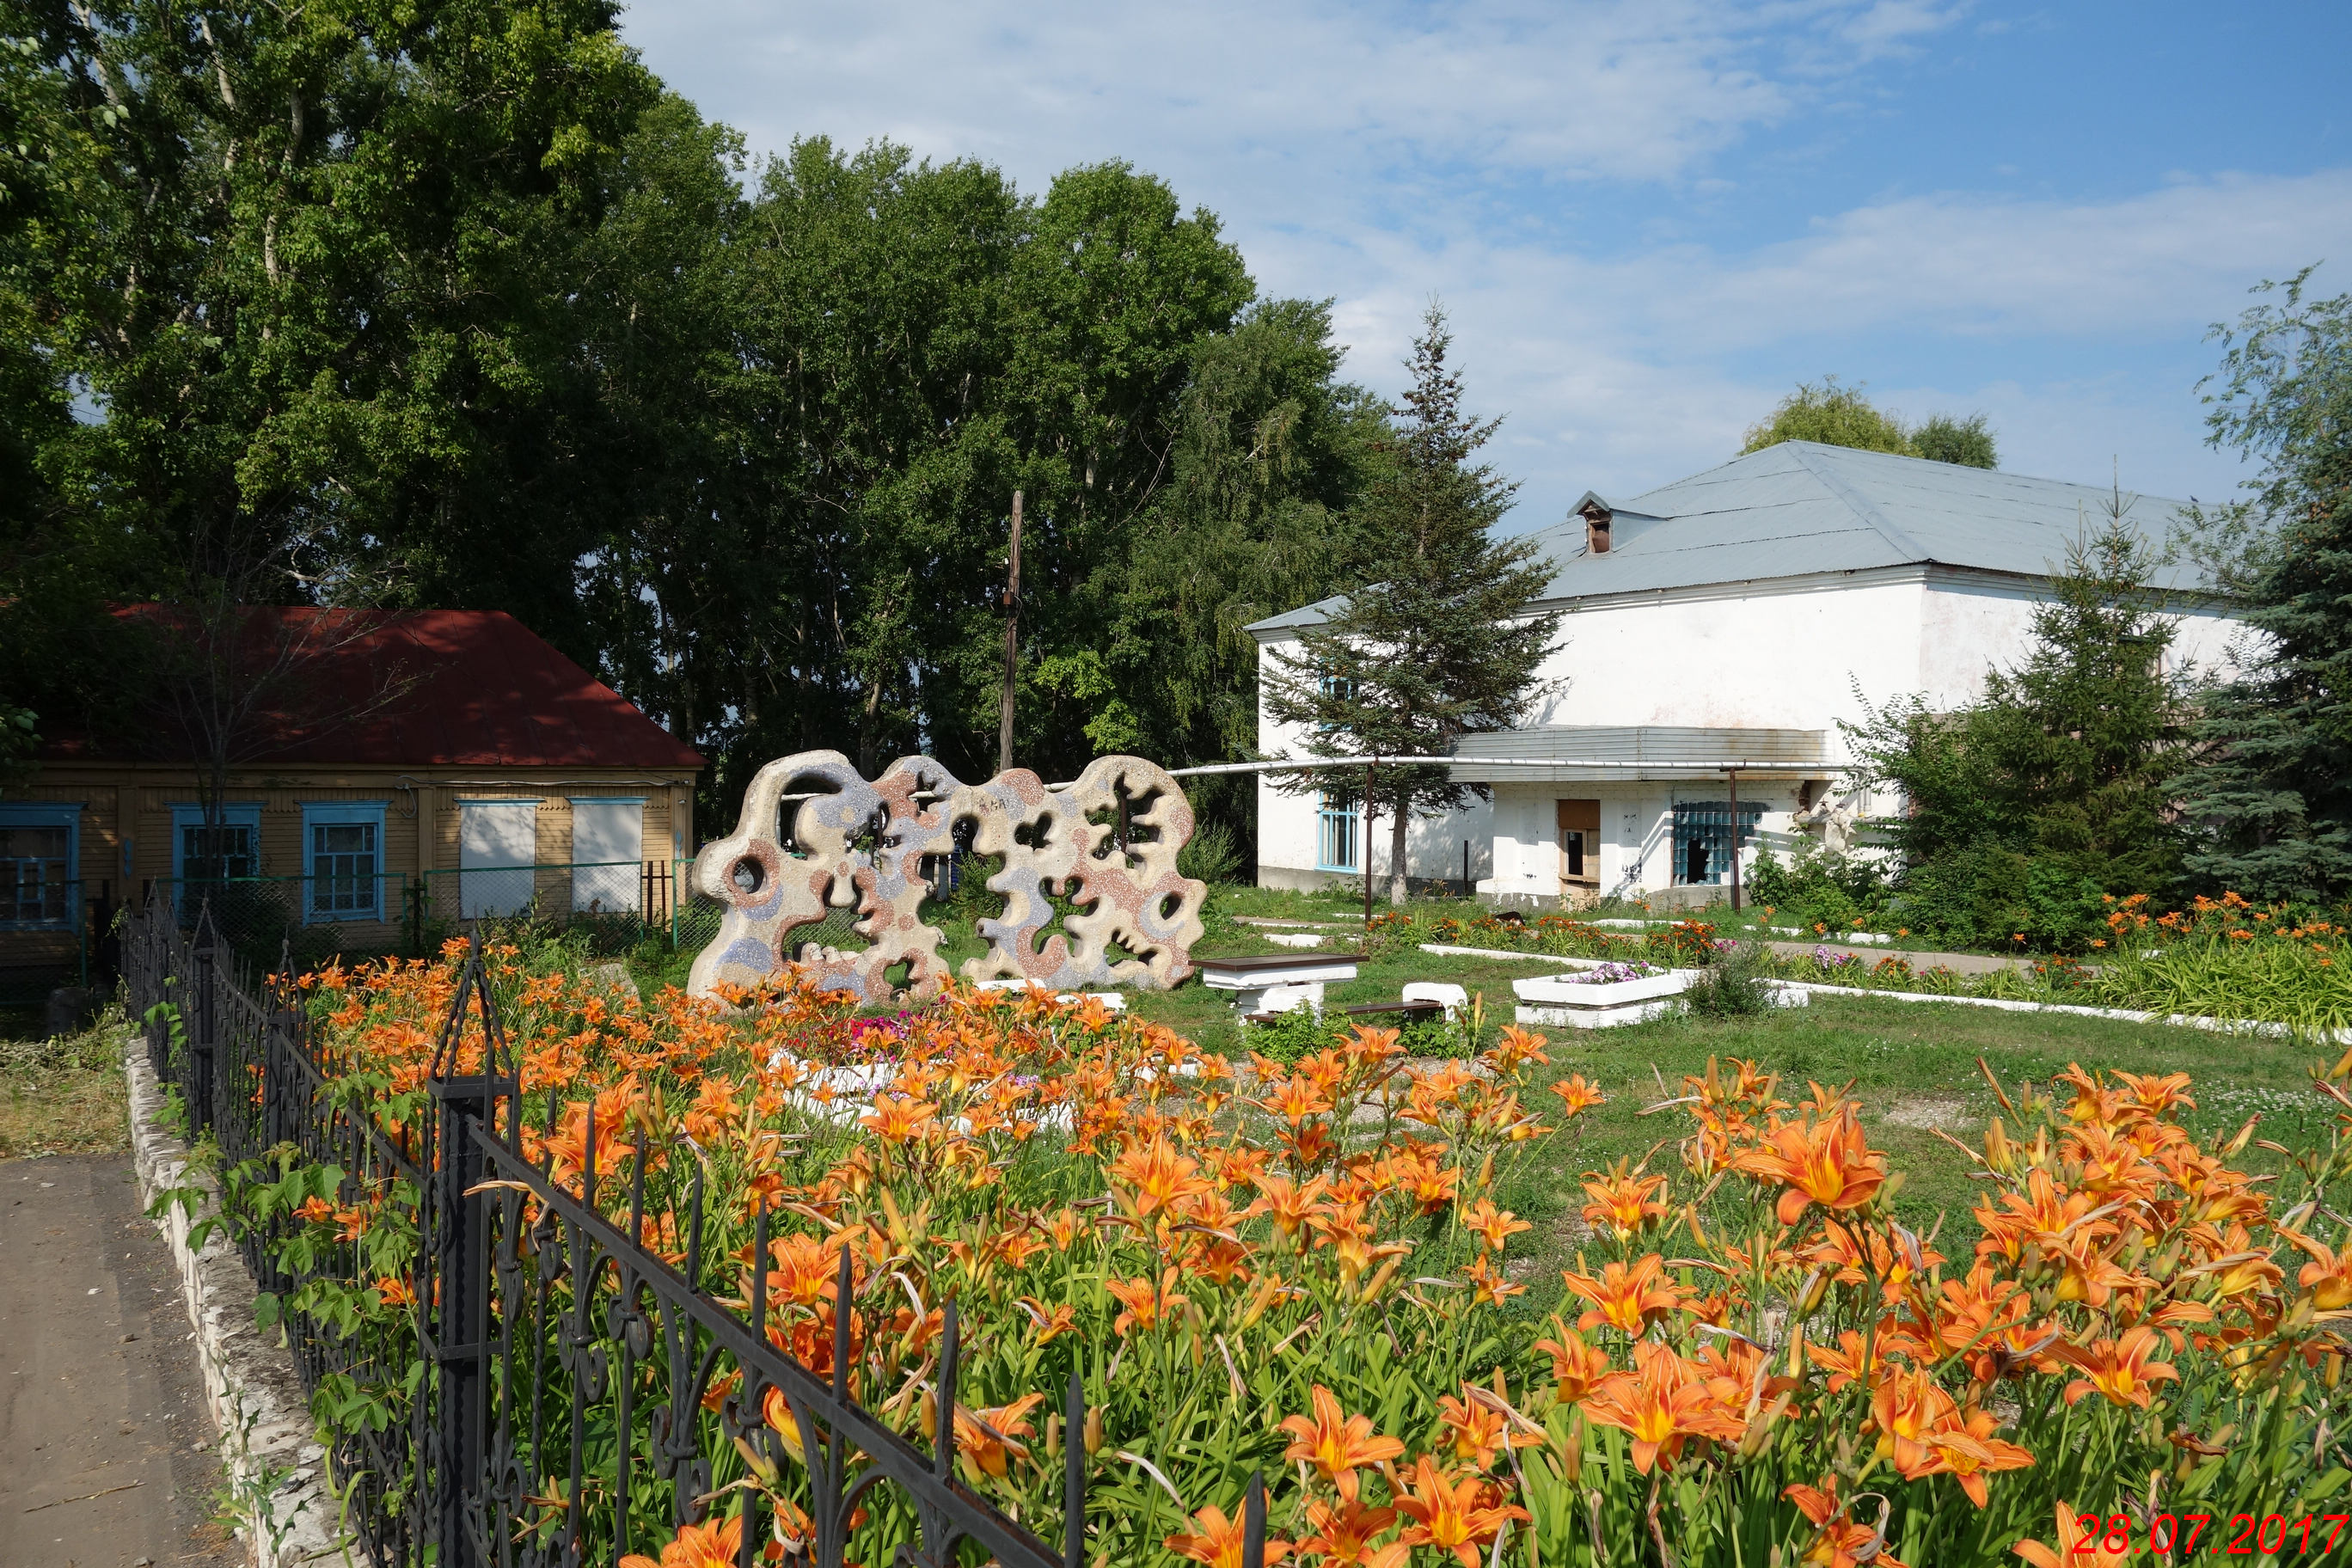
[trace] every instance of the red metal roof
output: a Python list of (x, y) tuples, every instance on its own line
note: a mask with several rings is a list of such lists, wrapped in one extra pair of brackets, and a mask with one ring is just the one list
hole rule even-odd
[[(395, 612), (256, 607), (247, 610), (246, 665), (255, 670), (293, 665), (300, 673), (278, 679), (240, 752), (253, 763), (358, 764), (404, 767), (620, 768), (692, 773), (703, 764), (700, 755), (505, 612), (435, 610)], [(158, 606), (139, 605), (116, 613), (160, 619)]]

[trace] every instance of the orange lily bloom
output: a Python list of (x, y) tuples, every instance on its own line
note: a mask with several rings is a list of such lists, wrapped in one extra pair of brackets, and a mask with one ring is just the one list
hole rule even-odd
[(1497, 1211), (1489, 1199), (1482, 1197), (1460, 1218), (1464, 1227), (1480, 1237), (1486, 1249), (1502, 1249), (1510, 1236), (1532, 1230), (1532, 1224), (1517, 1218), (1512, 1211)]
[(1763, 1144), (1738, 1156), (1734, 1165), (1744, 1173), (1787, 1186), (1776, 1207), (1776, 1217), (1782, 1226), (1794, 1226), (1812, 1202), (1833, 1210), (1851, 1209), (1868, 1203), (1886, 1179), (1885, 1156), (1869, 1149), (1853, 1104), (1847, 1103), (1809, 1125), (1790, 1121), (1769, 1131)]
[(1393, 1437), (1373, 1435), (1370, 1418), (1360, 1415), (1344, 1415), (1335, 1395), (1318, 1384), (1312, 1390), (1313, 1416), (1293, 1415), (1280, 1423), (1280, 1429), (1292, 1434), (1294, 1439), (1283, 1455), (1285, 1462), (1306, 1461), (1333, 1483), (1342, 1499), (1353, 1500), (1358, 1495), (1357, 1469), (1399, 1457), (1405, 1451), (1405, 1444)]
[(1735, 1443), (1744, 1435), (1745, 1423), (1696, 1368), (1666, 1346), (1646, 1341), (1635, 1346), (1636, 1371), (1610, 1373), (1587, 1397), (1582, 1407), (1591, 1421), (1625, 1430), (1632, 1438), (1632, 1454), (1638, 1472), (1648, 1475), (1662, 1452), (1671, 1465), (1687, 1438), (1697, 1436)]
[(1044, 1394), (1032, 1393), (1006, 1405), (972, 1411), (959, 1405), (953, 1420), (959, 1457), (970, 1461), (984, 1473), (1000, 1479), (1005, 1479), (1010, 1458), (1027, 1456), (1027, 1447), (1015, 1439), (1034, 1433), (1033, 1425), (1024, 1418), (1028, 1411), (1044, 1400)]
[(2087, 1347), (2063, 1347), (2057, 1356), (2088, 1374), (2067, 1384), (2064, 1399), (2071, 1405), (2090, 1393), (2098, 1393), (2114, 1404), (2149, 1407), (2155, 1383), (2179, 1378), (2173, 1365), (2150, 1359), (2163, 1342), (2156, 1330), (2143, 1323), (2126, 1331), (2119, 1339), (2103, 1339)]
[(1211, 1182), (1198, 1175), (1199, 1162), (1181, 1154), (1164, 1136), (1154, 1138), (1147, 1146), (1129, 1150), (1108, 1168), (1110, 1178), (1132, 1191), (1132, 1212), (1139, 1217), (1146, 1217), (1163, 1209), (1178, 1207), (1187, 1200), (1213, 1190)]
[(1591, 1172), (1580, 1185), (1592, 1201), (1581, 1206), (1581, 1216), (1597, 1229), (1608, 1228), (1621, 1243), (1665, 1216), (1666, 1207), (1654, 1198), (1668, 1185), (1665, 1175), (1640, 1176), (1629, 1173), (1622, 1160), (1606, 1177)]
[(1649, 1254), (1629, 1265), (1613, 1261), (1605, 1264), (1600, 1279), (1564, 1269), (1562, 1278), (1568, 1289), (1593, 1305), (1578, 1319), (1577, 1329), (1586, 1331), (1607, 1323), (1638, 1338), (1651, 1321), (1686, 1303), (1691, 1294), (1664, 1277), (1664, 1259), (1657, 1254)]
[(1559, 1339), (1538, 1341), (1534, 1348), (1551, 1355), (1559, 1401), (1570, 1403), (1581, 1400), (1613, 1370), (1607, 1355), (1574, 1331), (1560, 1327)]
[(1587, 1080), (1582, 1074), (1578, 1073), (1550, 1085), (1550, 1091), (1560, 1099), (1565, 1115), (1573, 1116), (1587, 1109), (1605, 1103), (1607, 1098), (1599, 1088)]
[(1157, 1287), (1148, 1279), (1106, 1281), (1106, 1289), (1124, 1308), (1114, 1321), (1114, 1331), (1124, 1338), (1131, 1329), (1149, 1331), (1158, 1325), (1165, 1314), (1189, 1302), (1189, 1298), (1174, 1290), (1178, 1271), (1170, 1267)]
[(1820, 1489), (1797, 1483), (1783, 1488), (1783, 1493), (1816, 1528), (1817, 1534), (1802, 1553), (1801, 1561), (1816, 1568), (1858, 1568), (1866, 1563), (1881, 1568), (1906, 1568), (1905, 1564), (1884, 1550), (1884, 1538), (1877, 1530), (1847, 1517), (1836, 1495), (1837, 1479), (1828, 1475)]
[(1481, 1549), (1493, 1541), (1507, 1520), (1528, 1521), (1531, 1515), (1517, 1506), (1500, 1504), (1498, 1490), (1475, 1473), (1455, 1480), (1447, 1476), (1428, 1455), (1422, 1455), (1406, 1480), (1406, 1488), (1394, 1499), (1397, 1510), (1413, 1521), (1399, 1536), (1401, 1545), (1428, 1545), (1451, 1552), (1465, 1568), (1481, 1568)]
[(663, 1546), (658, 1563), (639, 1553), (622, 1556), (617, 1568), (733, 1568), (738, 1560), (742, 1531), (742, 1517), (740, 1512), (722, 1522), (682, 1525), (672, 1541)]
[[(1212, 1504), (1200, 1510), (1192, 1517), (1197, 1533), (1176, 1533), (1166, 1537), (1165, 1545), (1181, 1556), (1209, 1568), (1240, 1568), (1244, 1559), (1244, 1531), (1240, 1518), (1228, 1519), (1222, 1510)], [(1293, 1543), (1270, 1535), (1265, 1539), (1264, 1563), (1272, 1563), (1289, 1554)]]
[(2019, 1541), (2011, 1550), (2034, 1568), (2128, 1568), (2134, 1555), (2130, 1547), (2111, 1551), (2101, 1548), (2099, 1532), (2081, 1531), (2077, 1511), (2062, 1499), (2055, 1503), (2056, 1550), (2031, 1537)]
[(2352, 1248), (2340, 1255), (2310, 1237), (2290, 1230), (2282, 1230), (2288, 1239), (2315, 1260), (2299, 1270), (2298, 1284), (2310, 1290), (2313, 1308), (2318, 1310), (2335, 1310), (2352, 1304)]
[(1395, 1509), (1375, 1508), (1356, 1501), (1342, 1501), (1335, 1507), (1318, 1500), (1307, 1503), (1307, 1519), (1315, 1533), (1297, 1542), (1297, 1551), (1324, 1558), (1323, 1568), (1398, 1568), (1410, 1555), (1411, 1547), (1399, 1541), (1375, 1549), (1371, 1541), (1391, 1526), (1399, 1516)]

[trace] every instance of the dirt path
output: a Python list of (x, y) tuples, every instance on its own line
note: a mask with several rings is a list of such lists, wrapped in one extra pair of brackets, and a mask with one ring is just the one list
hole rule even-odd
[(152, 1568), (242, 1563), (246, 1554), (210, 1518), (220, 1476), (184, 1302), (164, 1242), (141, 1212), (127, 1155), (90, 1155), (0, 1163), (0, 1360), (7, 1373), (0, 1392), (0, 1567)]

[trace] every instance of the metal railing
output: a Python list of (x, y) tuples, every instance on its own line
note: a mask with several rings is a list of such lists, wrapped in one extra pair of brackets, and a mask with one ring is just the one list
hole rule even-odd
[(202, 914), (249, 965), (268, 966), (286, 954), (300, 968), (313, 967), (331, 956), (426, 955), (480, 919), (530, 921), (553, 929), (584, 931), (595, 945), (622, 948), (653, 938), (675, 949), (703, 946), (717, 934), (721, 906), (688, 891), (687, 860), (562, 862), (424, 871), (387, 870), (355, 879), (296, 876), (153, 879), (147, 886), (161, 895), (184, 931), (193, 931)]
[[(814, 1371), (771, 1341), (767, 1268), (751, 1268), (748, 1312), (706, 1290), (707, 1235), (703, 1168), (688, 1147), (600, 1150), (590, 1114), (576, 1188), (526, 1154), (520, 1073), (477, 944), (463, 968), (425, 1083), (432, 1109), (394, 1136), (364, 1113), (341, 1082), (354, 1068), (323, 1046), (282, 976), (257, 985), (206, 919), (190, 937), (160, 889), (131, 920), (125, 952), (132, 1007), (148, 1019), (149, 1060), (186, 1105), (192, 1133), (216, 1139), (226, 1165), (284, 1153), (340, 1171), (339, 1203), (386, 1198), (414, 1212), (417, 1240), (404, 1279), (359, 1279), (357, 1243), (320, 1255), (302, 1278), (279, 1265), (296, 1219), (279, 1211), (237, 1235), (256, 1283), (287, 1301), (310, 1281), (394, 1287), (407, 1308), (393, 1327), (349, 1332), (289, 1310), (286, 1327), (307, 1386), (391, 1391), (399, 1418), (338, 1428), (329, 1457), (359, 1543), (378, 1568), (484, 1568), (490, 1563), (610, 1563), (709, 1515), (715, 1500), (740, 1497), (740, 1568), (762, 1561), (776, 1521), (760, 1490), (734, 1486), (728, 1473), (752, 1460), (804, 1482), (809, 1530), (797, 1553), (811, 1568), (842, 1568), (855, 1519), (887, 1481), (912, 1509), (912, 1534), (896, 1545), (897, 1568), (951, 1568), (967, 1541), (1004, 1568), (1081, 1568), (1087, 1559), (1086, 1403), (1082, 1369), (1068, 1383), (1058, 1550), (975, 1493), (955, 1475), (961, 1327), (952, 1298), (945, 1302), (933, 1394), (937, 1436), (926, 1452), (851, 1396), (855, 1297), (849, 1252), (842, 1251), (829, 1375)], [(1244, 1568), (1263, 1568), (1265, 1489), (1254, 1476), (1244, 1500)], [(683, 1215), (677, 1264), (639, 1243), (656, 1211)], [(751, 1257), (767, 1257), (771, 1215), (758, 1203)], [(626, 1229), (608, 1213), (614, 1180), (627, 1183)], [(793, 1425), (793, 1446), (769, 1418), (772, 1390)], [(562, 1096), (549, 1093), (544, 1114), (553, 1133)], [(479, 1072), (457, 1071), (478, 1044)]]

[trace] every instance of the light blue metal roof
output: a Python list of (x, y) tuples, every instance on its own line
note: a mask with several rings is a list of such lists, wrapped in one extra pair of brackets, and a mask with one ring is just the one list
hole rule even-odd
[[(2071, 542), (2102, 525), (2114, 495), (2110, 489), (1804, 442), (1785, 442), (1622, 501), (1604, 501), (1616, 515), (1608, 552), (1590, 553), (1584, 521), (1577, 516), (1531, 535), (1553, 572), (1546, 602), (1927, 563), (2038, 578), (2063, 568)], [(2126, 492), (2126, 521), (2159, 550), (2185, 503)], [(1320, 621), (1336, 600), (1258, 622), (1248, 629), (1265, 636)], [(2152, 585), (2193, 591), (2198, 582), (2185, 567), (2165, 567)]]

